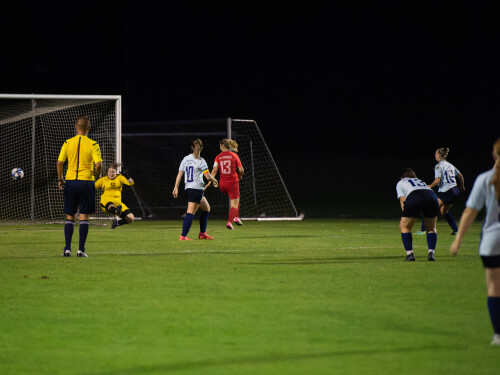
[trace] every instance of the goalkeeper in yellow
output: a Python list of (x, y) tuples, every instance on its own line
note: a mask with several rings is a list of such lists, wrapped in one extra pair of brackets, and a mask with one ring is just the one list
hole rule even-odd
[(132, 223), (134, 220), (134, 216), (131, 211), (121, 200), (121, 196), (123, 185), (133, 186), (134, 184), (133, 179), (124, 177), (125, 176), (117, 174), (117, 169), (121, 164), (117, 162), (110, 164), (107, 170), (107, 176), (100, 178), (95, 184), (95, 189), (102, 188), (102, 193), (100, 201), (100, 205), (102, 210), (116, 216), (120, 216), (120, 220), (114, 219), (111, 228), (114, 229), (118, 226)]

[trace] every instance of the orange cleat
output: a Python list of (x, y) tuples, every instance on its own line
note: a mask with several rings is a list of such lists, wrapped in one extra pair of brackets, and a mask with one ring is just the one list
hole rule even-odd
[(198, 238), (201, 239), (209, 240), (213, 240), (214, 238), (210, 236), (205, 232), (200, 232)]
[(191, 240), (191, 239), (186, 236), (182, 236), (182, 234), (179, 239), (180, 241)]

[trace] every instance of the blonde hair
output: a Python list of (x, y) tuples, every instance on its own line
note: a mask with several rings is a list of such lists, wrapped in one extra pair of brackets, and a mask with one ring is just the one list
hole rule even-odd
[(224, 139), (220, 141), (220, 145), (222, 145), (229, 150), (237, 153), (238, 151), (238, 146), (237, 142), (231, 139)]
[(498, 138), (494, 144), (493, 147), (493, 151), (496, 157), (495, 156), (496, 161), (494, 166), (495, 172), (492, 179), (492, 182), (491, 182), (494, 186), (496, 191), (496, 195), (497, 199), (500, 199), (500, 138)]
[(441, 157), (441, 160), (446, 160), (450, 150), (448, 149), (450, 148), (438, 148), (437, 151)]
[(75, 124), (77, 128), (85, 132), (88, 132), (90, 129), (90, 121), (88, 117), (86, 116), (82, 116), (78, 117)]

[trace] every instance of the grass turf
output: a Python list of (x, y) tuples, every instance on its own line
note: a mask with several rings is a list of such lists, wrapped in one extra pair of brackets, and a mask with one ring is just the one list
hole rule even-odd
[[(209, 231), (216, 239), (212, 241), (178, 241), (181, 221), (142, 221), (112, 230), (107, 227), (91, 227), (87, 243), (88, 258), (75, 258), (79, 231), (76, 225), (72, 258), (62, 258), (63, 225), (0, 226), (0, 373), (5, 374), (333, 374), (498, 374), (500, 367), (500, 347), (489, 347), (492, 331), (487, 309), (484, 272), (477, 253), (480, 223), (473, 225), (457, 258), (452, 258), (447, 251), (453, 238), (445, 221), (438, 222), (438, 246), (435, 263), (426, 261), (426, 236), (413, 236), (417, 262), (405, 262), (397, 220), (333, 219), (307, 219), (301, 222), (249, 222), (233, 231), (226, 231), (224, 221), (209, 221)], [(198, 232), (196, 221), (191, 231), (193, 239)]]

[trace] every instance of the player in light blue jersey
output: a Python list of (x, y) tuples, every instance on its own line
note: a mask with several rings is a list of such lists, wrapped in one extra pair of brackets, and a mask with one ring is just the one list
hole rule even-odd
[(200, 155), (204, 145), (200, 139), (197, 139), (192, 142), (191, 148), (193, 152), (185, 157), (181, 162), (172, 194), (177, 199), (179, 184), (184, 175), (185, 190), (188, 197), (188, 206), (186, 215), (183, 224), (183, 228), (179, 240), (191, 240), (187, 236), (191, 226), (195, 214), (199, 207), (201, 207), (200, 222), (200, 228), (199, 239), (214, 239), (206, 233), (206, 231), (210, 209), (210, 205), (204, 195), (205, 185), (203, 176), (214, 184), (217, 188), (218, 182), (210, 173), (206, 161)]
[[(438, 148), (435, 153), (435, 160), (439, 163), (435, 166), (434, 173), (435, 179), (428, 187), (431, 189), (438, 185), (438, 191), (437, 193), (440, 210), (441, 213), (452, 229), (452, 235), (455, 235), (458, 229), (455, 221), (449, 210), (458, 198), (461, 192), (465, 191), (464, 180), (463, 176), (457, 168), (446, 160), (449, 153), (449, 148)], [(421, 232), (417, 232), (417, 234), (423, 234), (424, 230), (425, 230), (423, 221), (421, 227)]]
[(405, 261), (415, 261), (415, 257), (413, 251), (411, 230), (417, 218), (422, 214), (424, 218), (425, 228), (427, 232), (428, 254), (428, 261), (435, 261), (434, 253), (437, 241), (436, 222), (439, 209), (438, 201), (436, 195), (422, 180), (418, 179), (415, 173), (410, 167), (403, 171), (401, 178), (396, 187), (397, 196), (400, 201), (402, 211), (400, 225), (401, 233), (403, 244), (407, 254)]
[(480, 238), (479, 251), (485, 270), (486, 282), (488, 294), (488, 307), (493, 328), (494, 334), (491, 345), (500, 345), (500, 138), (494, 143), (493, 156), (496, 161), (494, 168), (481, 174), (477, 177), (470, 195), (466, 203), (466, 207), (462, 215), (457, 235), (450, 248), (451, 255), (456, 256), (461, 245), (463, 237), (479, 212), (486, 206), (486, 212)]

